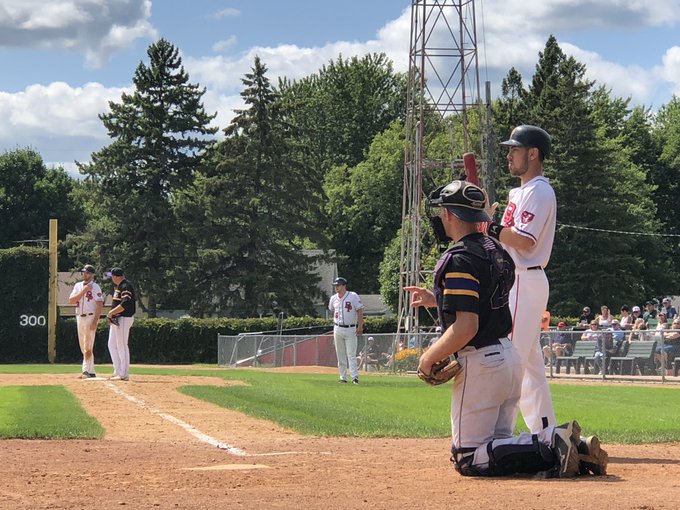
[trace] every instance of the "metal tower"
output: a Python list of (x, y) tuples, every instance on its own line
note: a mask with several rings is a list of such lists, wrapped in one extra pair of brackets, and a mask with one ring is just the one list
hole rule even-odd
[[(410, 294), (402, 290), (404, 286), (421, 286), (427, 275), (423, 273), (420, 262), (423, 221), (422, 207), (423, 191), (429, 192), (433, 181), (427, 180), (427, 189), (423, 190), (423, 175), (436, 168), (450, 168), (449, 179), (462, 174), (462, 153), (476, 151), (478, 155), (484, 154), (484, 143), (481, 136), (484, 132), (485, 112), (480, 96), (479, 74), (474, 0), (412, 0), (406, 122), (406, 145), (404, 166), (400, 270), (399, 327), (402, 332), (416, 333), (419, 329), (417, 310), (410, 307)], [(451, 128), (450, 137), (451, 147), (449, 160), (428, 160), (426, 142), (430, 133), (442, 129), (442, 120)]]

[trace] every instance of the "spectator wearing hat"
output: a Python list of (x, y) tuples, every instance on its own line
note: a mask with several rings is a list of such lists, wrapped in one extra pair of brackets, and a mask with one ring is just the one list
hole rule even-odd
[(107, 315), (107, 319), (110, 324), (108, 346), (112, 361), (114, 372), (110, 380), (117, 380), (128, 381), (130, 360), (129, 347), (129, 333), (134, 320), (134, 316), (136, 309), (136, 303), (135, 292), (130, 282), (126, 279), (123, 269), (116, 267), (107, 273), (115, 286), (111, 308)]
[(643, 318), (649, 327), (650, 320), (656, 321), (658, 313), (656, 309), (654, 301), (647, 301), (645, 304), (645, 311), (643, 314)]
[(586, 306), (583, 309), (581, 314), (579, 318), (579, 325), (587, 327), (594, 318), (594, 316), (591, 312), (591, 311), (590, 307)]
[(552, 345), (547, 345), (543, 347), (543, 351), (546, 361), (551, 360), (551, 351), (552, 353), (552, 360), (559, 356), (570, 356), (573, 352), (574, 345), (576, 341), (576, 336), (569, 333), (565, 322), (560, 321), (557, 326), (557, 330), (551, 335), (552, 341)]
[(637, 306), (633, 306), (631, 313), (633, 318), (633, 324), (634, 326), (638, 319), (642, 319), (644, 321), (640, 307), (636, 305)]
[(96, 377), (94, 365), (94, 358), (93, 351), (97, 326), (103, 307), (103, 295), (100, 287), (95, 281), (96, 269), (91, 265), (87, 264), (81, 269), (82, 281), (76, 283), (69, 297), (69, 303), (77, 305), (75, 311), (77, 323), (77, 328), (80, 347), (83, 357), (81, 378), (85, 379)]
[(621, 314), (620, 325), (622, 330), (631, 330), (634, 322), (634, 317), (629, 313), (629, 309), (627, 305), (623, 305), (620, 310)]
[(336, 292), (330, 299), (328, 309), (333, 312), (334, 328), (334, 340), (340, 378), (339, 383), (347, 383), (347, 372), (349, 367), (350, 376), (353, 384), (359, 384), (356, 352), (357, 348), (357, 335), (362, 335), (364, 322), (363, 311), (364, 306), (358, 294), (347, 290), (347, 280), (342, 277), (338, 277), (333, 281)]
[(676, 308), (672, 306), (670, 298), (667, 297), (662, 300), (662, 306), (661, 310), (666, 313), (667, 320), (671, 321), (675, 319), (678, 315)]

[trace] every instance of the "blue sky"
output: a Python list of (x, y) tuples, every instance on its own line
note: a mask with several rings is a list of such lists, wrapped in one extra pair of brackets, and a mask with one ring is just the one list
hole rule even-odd
[[(241, 76), (248, 71), (256, 54), (268, 65), (273, 83), (279, 75), (295, 79), (312, 73), (341, 52), (345, 57), (383, 50), (394, 61), (396, 70), (407, 70), (411, 1), (397, 0), (0, 0), (0, 59), (4, 73), (0, 73), (0, 151), (29, 146), (39, 151), (48, 165), (59, 164), (74, 173), (74, 161), (88, 161), (91, 153), (110, 142), (97, 115), (107, 109), (108, 100), (118, 101), (122, 92), (129, 91), (134, 70), (140, 61), (146, 62), (146, 47), (161, 36), (178, 46), (192, 81), (208, 88), (204, 100), (208, 112), (219, 112), (215, 124), (224, 128), (231, 118), (233, 109), (240, 107)], [(680, 92), (680, 1), (670, 0), (476, 0), (481, 79), (492, 81), (492, 90), (498, 94), (501, 79), (513, 65), (530, 81), (538, 56), (550, 34), (554, 34), (563, 50), (587, 65), (589, 77), (611, 88), (614, 94), (655, 109)]]

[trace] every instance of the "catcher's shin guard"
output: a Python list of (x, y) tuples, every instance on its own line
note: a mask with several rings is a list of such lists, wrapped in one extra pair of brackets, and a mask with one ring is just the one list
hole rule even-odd
[(552, 451), (549, 447), (538, 440), (538, 436), (534, 434), (532, 437), (532, 444), (527, 445), (521, 444), (503, 444), (493, 447), (494, 440), (487, 444), (487, 451), (489, 458), (489, 471), (488, 476), (501, 476), (519, 473), (528, 473), (532, 474), (551, 469), (555, 463), (555, 459)]

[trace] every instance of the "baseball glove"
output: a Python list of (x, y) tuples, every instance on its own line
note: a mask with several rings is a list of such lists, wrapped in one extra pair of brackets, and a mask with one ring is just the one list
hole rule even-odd
[(107, 321), (111, 324), (117, 326), (119, 325), (119, 322), (118, 317), (108, 317), (107, 315)]
[(439, 385), (445, 383), (454, 378), (461, 369), (461, 367), (457, 360), (450, 360), (448, 357), (433, 364), (429, 374), (426, 374), (419, 369), (418, 369), (417, 374), (420, 379), (426, 383), (433, 386)]

